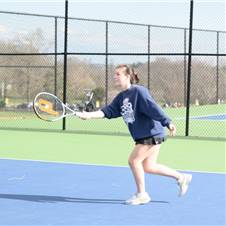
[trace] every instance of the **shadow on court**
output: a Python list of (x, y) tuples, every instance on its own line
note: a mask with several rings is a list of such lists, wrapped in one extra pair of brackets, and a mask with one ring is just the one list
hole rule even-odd
[(193, 180), (188, 192), (185, 197), (178, 198), (175, 182), (170, 178), (153, 175), (147, 175), (146, 182), (148, 191), (154, 200), (147, 205), (135, 206), (125, 205), (124, 200), (134, 192), (134, 182), (129, 168), (121, 167), (86, 165), (29, 161), (0, 159), (0, 207), (0, 225), (110, 225), (157, 225), (225, 225), (225, 184), (226, 174), (192, 172), (193, 176)]
[[(52, 203), (63, 202), (82, 203), (86, 203), (105, 204), (109, 203), (110, 204), (125, 204), (125, 200), (117, 199), (99, 199), (81, 198), (70, 197), (56, 196), (37, 195), (29, 195), (11, 194), (0, 194), (0, 199), (6, 199), (19, 200), (35, 202), (41, 202)], [(164, 201), (152, 201), (152, 203), (158, 203), (167, 204), (170, 202)]]

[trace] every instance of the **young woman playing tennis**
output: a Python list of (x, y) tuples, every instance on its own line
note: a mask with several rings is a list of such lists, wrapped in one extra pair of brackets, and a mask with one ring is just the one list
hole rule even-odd
[(184, 174), (157, 163), (157, 159), (159, 154), (160, 146), (165, 139), (164, 127), (168, 127), (170, 135), (174, 136), (176, 132), (176, 127), (172, 124), (170, 119), (166, 116), (162, 110), (153, 99), (146, 88), (142, 86), (133, 84), (139, 82), (138, 76), (134, 72), (134, 70), (125, 65), (119, 65), (116, 69), (114, 77), (115, 84), (120, 87), (122, 91), (116, 96), (110, 104), (98, 111), (92, 112), (81, 112), (76, 114), (82, 119), (106, 118), (110, 119), (122, 116), (129, 129), (131, 135), (135, 142), (135, 146), (129, 157), (128, 162), (134, 176), (137, 188), (137, 192), (130, 199), (126, 200), (127, 204), (135, 205), (144, 204), (150, 202), (151, 198), (145, 190), (145, 178), (144, 176), (145, 172), (155, 174), (172, 177), (172, 178), (176, 179), (180, 189), (179, 196), (183, 196), (185, 194), (192, 179), (192, 174)]

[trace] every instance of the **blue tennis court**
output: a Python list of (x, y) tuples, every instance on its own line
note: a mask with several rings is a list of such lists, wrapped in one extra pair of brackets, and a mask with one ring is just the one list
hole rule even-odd
[(0, 159), (0, 225), (111, 225), (181, 225), (185, 224), (194, 225), (225, 225), (225, 174), (205, 173), (193, 173), (193, 181), (189, 190), (185, 197), (181, 198), (177, 198), (177, 186), (174, 180), (164, 177), (159, 176), (147, 175), (146, 180), (147, 186), (153, 201), (147, 205), (135, 206), (124, 205), (124, 200), (128, 198), (135, 190), (130, 170), (126, 167), (119, 167), (71, 164), (16, 160)]
[(215, 115), (211, 115), (205, 116), (200, 116), (192, 117), (192, 119), (203, 120), (208, 120), (221, 121), (225, 121), (226, 119), (226, 114), (219, 114)]

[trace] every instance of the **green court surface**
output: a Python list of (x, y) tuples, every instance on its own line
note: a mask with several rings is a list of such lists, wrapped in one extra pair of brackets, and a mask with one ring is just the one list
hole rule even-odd
[[(129, 136), (92, 135), (61, 132), (48, 132), (26, 131), (0, 130), (1, 143), (0, 148), (0, 158), (19, 159), (51, 161), (90, 164), (121, 166), (127, 166), (127, 158), (133, 147), (134, 143)], [(182, 138), (170, 138), (162, 145), (159, 158), (159, 162), (180, 170), (212, 172), (226, 173), (225, 158), (225, 147), (226, 143), (224, 141)]]

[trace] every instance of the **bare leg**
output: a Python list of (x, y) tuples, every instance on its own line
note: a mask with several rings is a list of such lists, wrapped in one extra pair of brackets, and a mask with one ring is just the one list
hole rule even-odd
[(147, 158), (146, 157), (142, 163), (143, 165), (144, 171), (148, 173), (157, 174), (165, 176), (168, 176), (177, 179), (177, 180), (181, 178), (182, 176), (183, 175), (179, 172), (166, 166), (157, 163), (158, 154), (159, 156), (160, 145), (152, 145), (154, 146), (149, 146), (149, 150), (150, 154)]
[(149, 157), (150, 153), (151, 153), (149, 149), (150, 147), (150, 145), (143, 145), (139, 144), (135, 146), (135, 147), (129, 158), (129, 164), (134, 176), (135, 181), (137, 186), (137, 193), (141, 193), (145, 192), (145, 181), (144, 172), (143, 161), (147, 158)]

